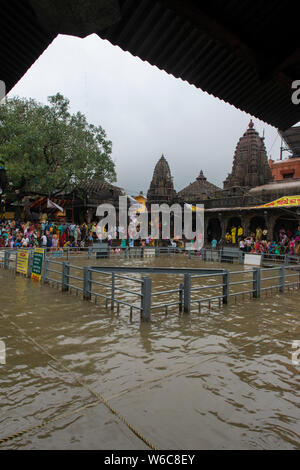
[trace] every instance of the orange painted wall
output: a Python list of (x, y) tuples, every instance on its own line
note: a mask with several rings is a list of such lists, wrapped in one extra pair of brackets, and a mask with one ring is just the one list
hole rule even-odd
[(285, 179), (285, 175), (293, 174), (294, 175), (290, 177), (294, 179), (299, 178), (300, 178), (300, 158), (293, 158), (275, 162), (274, 161), (270, 159), (269, 161), (269, 165), (271, 169), (274, 180), (277, 181)]

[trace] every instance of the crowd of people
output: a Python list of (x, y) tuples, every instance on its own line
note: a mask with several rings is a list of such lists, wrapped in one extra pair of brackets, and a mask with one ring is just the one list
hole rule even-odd
[[(0, 248), (6, 247), (9, 248), (28, 248), (37, 247), (46, 248), (50, 250), (55, 250), (67, 248), (85, 248), (102, 239), (107, 242), (112, 246), (113, 239), (120, 238), (124, 234), (125, 230), (122, 226), (115, 227), (107, 233), (100, 233), (96, 221), (89, 224), (84, 223), (80, 225), (72, 223), (57, 223), (48, 221), (39, 223), (26, 222), (13, 220), (9, 220), (4, 222), (0, 222)], [(143, 246), (155, 247), (155, 240), (150, 237), (143, 240), (135, 241), (129, 233), (127, 238), (118, 241), (119, 246), (114, 249), (119, 251), (127, 246), (132, 247), (136, 245)], [(174, 240), (170, 240), (170, 246), (179, 246)]]
[[(6, 247), (11, 248), (21, 248), (40, 247), (52, 250), (63, 249), (69, 247), (73, 247), (82, 248), (90, 246), (102, 238), (112, 246), (112, 240), (125, 231), (122, 227), (114, 227), (114, 233), (101, 234), (95, 221), (89, 224), (84, 223), (80, 225), (73, 223), (57, 223), (48, 221), (36, 223), (12, 220), (0, 222), (0, 248)], [(267, 230), (259, 227), (249, 236), (245, 236), (242, 228), (238, 227), (231, 236), (227, 231), (224, 242), (213, 239), (210, 246), (215, 249), (222, 244), (239, 246), (240, 250), (246, 253), (264, 254), (274, 256), (289, 254), (290, 255), (300, 255), (300, 225), (294, 233), (289, 229), (280, 228), (276, 240), (270, 240)], [(118, 241), (119, 248), (132, 247), (137, 243), (131, 238), (129, 233), (129, 237)], [(139, 246), (155, 246), (155, 241), (149, 237), (144, 240), (138, 240)], [(185, 246), (184, 240), (169, 240), (169, 246), (184, 248)]]
[[(234, 233), (234, 236), (228, 231), (225, 237), (225, 244), (230, 245), (234, 245), (238, 244), (240, 250), (246, 253), (263, 254), (272, 256), (289, 255), (300, 255), (300, 225), (295, 231), (283, 228), (280, 229), (275, 240), (269, 238), (267, 229), (262, 229), (261, 227), (257, 227), (256, 231), (250, 234), (250, 236), (245, 237), (243, 230), (240, 226)], [(212, 242), (212, 247), (216, 248), (218, 243), (215, 239)]]
[(40, 223), (24, 222), (14, 220), (11, 220), (0, 223), (0, 247), (18, 248), (22, 248), (38, 247), (54, 249), (69, 247), (83, 247), (88, 246), (98, 239), (96, 223), (88, 224), (84, 223), (80, 225), (63, 223), (58, 223), (45, 221)]

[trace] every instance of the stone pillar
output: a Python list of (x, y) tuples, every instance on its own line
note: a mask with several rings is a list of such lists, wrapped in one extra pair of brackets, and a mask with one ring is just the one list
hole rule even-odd
[(242, 224), (244, 231), (244, 236), (246, 237), (250, 236), (250, 223), (251, 219), (253, 216), (253, 214), (249, 215), (248, 213), (246, 216), (246, 214), (242, 216)]
[(228, 220), (227, 216), (226, 218), (222, 216), (219, 218), (221, 227), (222, 235), (222, 242), (225, 243), (225, 238), (228, 221)]
[(271, 215), (269, 212), (268, 213), (265, 217), (266, 224), (268, 232), (268, 236), (267, 238), (272, 241), (274, 238), (274, 229), (276, 220), (276, 216)]
[(204, 244), (207, 244), (208, 242), (208, 235), (207, 233), (209, 221), (209, 216), (205, 215), (204, 216)]
[(246, 237), (247, 235), (247, 230), (246, 228), (248, 224), (247, 220), (247, 216), (243, 213), (241, 215), (241, 225), (243, 229), (243, 237)]
[(86, 220), (87, 224), (90, 224), (92, 220), (93, 209), (92, 211), (92, 209), (88, 209), (86, 212)]

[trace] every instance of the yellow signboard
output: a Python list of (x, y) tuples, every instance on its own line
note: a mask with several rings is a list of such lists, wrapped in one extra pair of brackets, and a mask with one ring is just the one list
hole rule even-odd
[(300, 206), (300, 195), (296, 196), (285, 196), (271, 202), (257, 207), (262, 208), (290, 207)]
[(28, 260), (29, 252), (26, 250), (18, 250), (17, 255), (17, 267), (16, 271), (23, 274), (27, 275), (28, 269)]
[(5, 212), (5, 219), (8, 220), (13, 220), (15, 217), (15, 212)]

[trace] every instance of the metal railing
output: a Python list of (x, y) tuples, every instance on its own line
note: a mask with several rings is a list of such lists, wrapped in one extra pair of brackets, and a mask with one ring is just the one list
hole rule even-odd
[[(259, 299), (264, 292), (274, 291), (283, 293), (292, 288), (300, 289), (300, 264), (282, 264), (268, 268), (250, 267), (244, 270), (232, 271), (221, 269), (193, 268), (169, 268), (145, 266), (141, 267), (113, 266), (80, 266), (45, 255), (43, 266), (43, 282), (61, 287), (62, 292), (74, 292), (82, 294), (83, 299), (97, 301), (98, 297), (104, 300), (106, 309), (109, 304), (112, 311), (116, 306), (119, 313), (120, 305), (128, 306), (131, 316), (134, 309), (140, 312), (141, 318), (148, 321), (151, 317), (151, 312), (158, 309), (167, 311), (172, 307), (178, 307), (179, 312), (189, 313), (192, 307), (196, 304), (201, 312), (202, 303), (208, 303), (209, 309), (212, 302), (218, 302), (220, 306), (229, 303), (231, 298), (235, 299), (239, 296)], [(152, 291), (152, 278), (149, 274), (163, 274), (171, 276), (183, 276), (183, 282), (167, 290)], [(18, 250), (5, 250), (1, 259), (0, 267), (16, 271)], [(30, 251), (28, 259), (28, 278), (31, 274), (33, 253)], [(133, 273), (137, 275), (148, 274), (139, 278), (134, 278)]]

